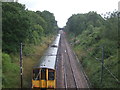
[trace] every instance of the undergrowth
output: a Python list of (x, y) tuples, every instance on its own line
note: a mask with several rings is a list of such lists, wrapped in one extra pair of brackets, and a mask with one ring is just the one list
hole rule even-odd
[[(43, 54), (45, 50), (46, 50), (48, 46), (54, 38), (53, 35), (51, 35), (47, 37), (42, 37), (42, 42), (40, 44), (36, 45), (29, 45), (29, 44), (23, 47), (23, 87), (26, 88), (31, 88), (32, 73), (32, 69), (33, 67), (38, 61)], [(17, 54), (12, 54), (2, 53), (2, 88), (20, 88), (20, 73), (19, 58), (19, 54), (15, 53)]]
[(118, 70), (119, 63), (118, 62), (118, 50), (116, 46), (116, 42), (115, 41), (111, 41), (103, 39), (102, 39), (98, 41), (93, 41), (94, 37), (94, 35), (92, 38), (86, 37), (86, 36), (83, 32), (83, 34), (75, 38), (76, 39), (75, 41), (78, 41), (79, 39), (79, 43), (74, 43), (74, 40), (73, 42), (72, 40), (73, 48), (74, 50), (82, 64), (86, 73), (88, 76), (92, 86), (90, 87), (97, 88), (119, 88), (120, 86), (119, 87), (119, 82), (116, 81), (113, 76), (111, 76), (109, 72), (104, 67), (103, 71), (102, 82), (101, 84), (101, 68), (102, 52), (103, 54), (102, 50), (102, 46), (104, 46), (104, 64), (116, 78), (120, 78), (118, 76), (119, 71)]

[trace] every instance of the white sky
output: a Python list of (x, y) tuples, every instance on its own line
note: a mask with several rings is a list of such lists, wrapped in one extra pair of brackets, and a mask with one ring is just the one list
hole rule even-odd
[(73, 15), (71, 14), (84, 13), (88, 13), (90, 11), (95, 11), (100, 14), (103, 14), (101, 13), (105, 14), (107, 12), (111, 11), (111, 12), (115, 10), (115, 9), (118, 10), (118, 1), (120, 1), (120, 0), (18, 0), (19, 3), (25, 4), (26, 8), (29, 8), (27, 9), (34, 11), (38, 11), (36, 10), (42, 11), (46, 10), (52, 12), (50, 13), (54, 13), (55, 18), (58, 22), (58, 26), (61, 27), (65, 26), (68, 18), (71, 16)]

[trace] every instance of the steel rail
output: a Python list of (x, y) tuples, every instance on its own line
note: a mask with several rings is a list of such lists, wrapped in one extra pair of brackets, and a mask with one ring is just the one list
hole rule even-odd
[[(82, 70), (82, 74), (84, 77), (86, 81), (88, 89), (89, 88), (92, 86), (88, 77), (85, 72), (81, 63), (76, 55), (74, 51), (73, 52), (73, 53), (75, 57), (76, 58), (78, 63), (80, 66), (79, 66)], [(88, 83), (89, 83), (89, 84), (88, 85)]]
[[(69, 54), (68, 53), (68, 48), (65, 42), (66, 49), (66, 52), (68, 56), (69, 60), (70, 66), (72, 72), (75, 85), (76, 89), (78, 88), (76, 81), (75, 75), (74, 74), (74, 70), (72, 69), (71, 60), (69, 59), (71, 59)], [(65, 39), (63, 40), (65, 41)]]

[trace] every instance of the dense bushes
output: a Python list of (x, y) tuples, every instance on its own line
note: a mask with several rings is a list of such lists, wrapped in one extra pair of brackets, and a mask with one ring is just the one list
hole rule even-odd
[[(118, 58), (118, 48), (119, 50), (118, 41), (118, 21), (117, 12), (114, 12), (109, 15), (105, 15), (109, 17), (105, 17), (103, 18), (95, 12), (88, 12), (90, 13), (82, 14), (78, 14), (71, 16), (68, 20), (67, 25), (65, 28), (65, 29), (69, 36), (69, 39), (72, 44), (74, 49), (82, 64), (89, 78), (92, 85), (92, 87), (99, 88), (97, 87), (108, 88), (118, 88), (119, 86), (117, 81), (112, 77), (108, 71), (104, 69), (102, 86), (100, 82), (101, 68), (101, 63), (97, 60), (101, 60), (102, 58), (102, 53), (103, 53), (101, 48), (104, 47), (104, 63), (107, 68), (118, 78), (118, 65), (119, 67)], [(99, 59), (96, 59), (97, 58)]]
[(1, 87), (5, 88), (3, 87), (7, 88), (14, 87), (15, 88), (16, 86), (16, 89), (19, 85), (19, 80), (20, 82), (19, 78), (20, 80), (19, 74), (20, 70), (19, 72), (19, 66), (17, 64), (13, 63), (12, 62), (10, 55), (3, 53), (2, 54), (2, 74), (3, 72), (2, 77), (2, 84), (3, 86)]

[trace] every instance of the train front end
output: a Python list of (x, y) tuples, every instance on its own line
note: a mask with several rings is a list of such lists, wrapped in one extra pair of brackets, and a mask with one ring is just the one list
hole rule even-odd
[(56, 74), (55, 70), (46, 68), (39, 68), (41, 69), (35, 68), (37, 69), (33, 69), (33, 75), (32, 84), (32, 88), (54, 88), (52, 89), (56, 88)]
[(56, 88), (56, 66), (57, 56), (60, 40), (60, 34), (58, 34), (56, 38), (51, 45), (51, 47), (50, 45), (46, 52), (42, 57), (38, 63), (33, 69), (33, 73), (32, 84), (32, 88), (46, 88), (50, 89), (48, 88), (52, 89)]

